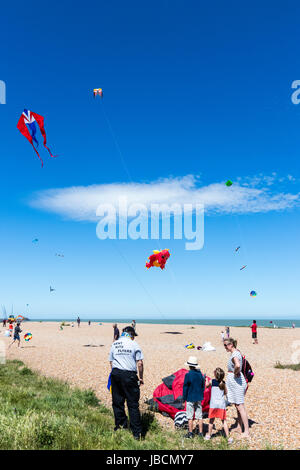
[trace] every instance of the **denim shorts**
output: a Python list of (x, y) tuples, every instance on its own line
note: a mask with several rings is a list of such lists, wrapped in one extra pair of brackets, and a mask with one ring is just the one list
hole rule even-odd
[[(186, 405), (186, 409), (187, 419), (190, 420), (194, 419), (199, 420), (197, 419), (202, 419), (202, 406), (200, 401), (198, 402), (187, 402)], [(194, 416), (194, 411), (195, 413), (195, 419)]]

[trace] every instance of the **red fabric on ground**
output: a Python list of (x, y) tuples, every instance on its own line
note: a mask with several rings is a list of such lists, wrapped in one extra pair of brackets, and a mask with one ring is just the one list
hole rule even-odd
[[(184, 403), (184, 408), (180, 409), (176, 408), (169, 404), (164, 404), (155, 398), (164, 397), (162, 396), (173, 394), (174, 398), (174, 401), (179, 397), (183, 395), (183, 386), (185, 374), (189, 371), (185, 369), (181, 369), (176, 372), (172, 374), (176, 376), (172, 385), (172, 391), (163, 383), (161, 384), (154, 390), (153, 395), (154, 400), (157, 402), (158, 406), (160, 412), (168, 413), (171, 418), (174, 419), (175, 415), (178, 411), (186, 411), (186, 403)], [(211, 388), (209, 388), (204, 390), (204, 398), (202, 402), (202, 408), (203, 412), (208, 412), (211, 392)], [(206, 377), (206, 381), (210, 380), (210, 378)]]

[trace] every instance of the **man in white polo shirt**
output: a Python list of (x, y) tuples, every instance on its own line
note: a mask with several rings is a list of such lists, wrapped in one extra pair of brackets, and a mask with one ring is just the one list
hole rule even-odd
[[(138, 344), (134, 339), (137, 335), (131, 326), (127, 326), (122, 330), (122, 334), (119, 339), (112, 344), (109, 357), (112, 370), (111, 376), (112, 398), (112, 403), (115, 420), (115, 430), (128, 427), (128, 423), (124, 405), (126, 399), (128, 408), (130, 423), (130, 427), (135, 438), (140, 439), (142, 430), (139, 406), (140, 391), (139, 386), (143, 384), (143, 354)], [(137, 374), (137, 369), (139, 374), (139, 380)]]

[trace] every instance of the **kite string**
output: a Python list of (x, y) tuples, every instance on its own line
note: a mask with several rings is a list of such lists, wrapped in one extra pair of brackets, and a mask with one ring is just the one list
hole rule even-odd
[(110, 121), (104, 107), (103, 101), (102, 103), (102, 110), (106, 121), (110, 131), (115, 144), (117, 150), (119, 154), (122, 164), (127, 175), (131, 183), (133, 183), (133, 181), (131, 177), (131, 175), (126, 164), (124, 157), (119, 145), (112, 128)]
[[(102, 111), (110, 131), (121, 160), (126, 173), (131, 183), (133, 183), (132, 177), (126, 164), (124, 157), (117, 140), (110, 121), (104, 107), (103, 100), (102, 102)], [(160, 311), (145, 287), (138, 277), (130, 264), (126, 259), (124, 255), (119, 251), (120, 254), (126, 262), (130, 268), (136, 278), (143, 288), (147, 295), (151, 298), (153, 303), (161, 315), (163, 316), (162, 312)], [(180, 292), (182, 299), (183, 295), (182, 290), (172, 269), (169, 265), (167, 270), (169, 270), (175, 284), (177, 288), (177, 292)], [(163, 251), (158, 240), (157, 244), (160, 251)], [(186, 305), (183, 301), (184, 308), (186, 314)]]
[(165, 317), (157, 305), (154, 301), (152, 296), (151, 296), (149, 292), (144, 285), (137, 275), (135, 271), (125, 256), (113, 241), (112, 240), (112, 244), (115, 249), (123, 259), (132, 272), (134, 276), (145, 292), (151, 301), (153, 305), (157, 310), (158, 312), (162, 317), (162, 318), (166, 319)]
[[(184, 301), (184, 296), (182, 288), (180, 284), (179, 282), (178, 284), (177, 278), (170, 264), (167, 265), (165, 269), (170, 274), (173, 279), (173, 284), (175, 284), (177, 292), (179, 292), (181, 297), (181, 301), (183, 299)], [(186, 303), (185, 301), (181, 302), (183, 303), (185, 316), (187, 319), (187, 312)], [(160, 245), (159, 241), (157, 241), (157, 245), (158, 245), (160, 251), (162, 251), (162, 247)]]
[[(133, 183), (133, 180), (130, 173), (125, 161), (124, 157), (114, 133), (111, 123), (105, 110), (103, 102), (102, 103), (102, 111), (108, 126), (118, 152), (124, 168), (130, 182)], [(123, 259), (126, 263), (143, 289), (151, 300), (152, 303), (163, 318), (165, 318), (163, 314), (156, 304), (146, 288), (135, 272), (133, 268), (119, 248), (118, 249), (114, 243), (113, 245)], [(159, 242), (157, 242), (157, 243), (159, 247)], [(161, 252), (161, 248), (159, 248), (160, 250)]]

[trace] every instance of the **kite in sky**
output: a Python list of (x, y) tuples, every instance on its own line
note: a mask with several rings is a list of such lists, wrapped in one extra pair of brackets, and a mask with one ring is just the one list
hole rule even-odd
[(229, 187), (233, 185), (233, 182), (231, 180), (227, 180), (225, 184), (228, 188)]
[(32, 243), (38, 243), (39, 240), (37, 238), (33, 240), (32, 239)]
[(99, 89), (95, 89), (93, 90), (94, 98), (98, 95), (102, 98), (103, 96), (103, 92), (102, 88), (97, 88)]
[(239, 269), (242, 270), (246, 268), (248, 266), (246, 265), (243, 266)]
[(50, 293), (56, 290), (50, 286)]
[(250, 294), (251, 298), (252, 297), (258, 296), (257, 295), (256, 291), (251, 291)]
[(152, 250), (154, 254), (149, 257), (149, 261), (146, 265), (147, 269), (148, 269), (153, 266), (159, 267), (163, 270), (167, 261), (170, 256), (169, 250), (167, 249), (160, 251), (156, 250)]
[(240, 246), (238, 246), (235, 250), (236, 253), (240, 248)]
[(20, 322), (21, 322), (25, 319), (24, 318), (22, 315), (18, 315), (15, 319), (15, 321)]
[(47, 146), (46, 133), (44, 127), (44, 117), (38, 114), (28, 110), (24, 108), (24, 111), (21, 116), (18, 122), (17, 127), (24, 137), (30, 142), (32, 146), (42, 163), (43, 168), (43, 161), (40, 156), (33, 143), (34, 141), (38, 147), (38, 141), (36, 137), (37, 128), (37, 124), (44, 139), (43, 145), (48, 151), (51, 157), (55, 157)]
[(64, 255), (62, 254), (56, 253), (55, 256), (60, 257), (62, 257), (63, 259)]

